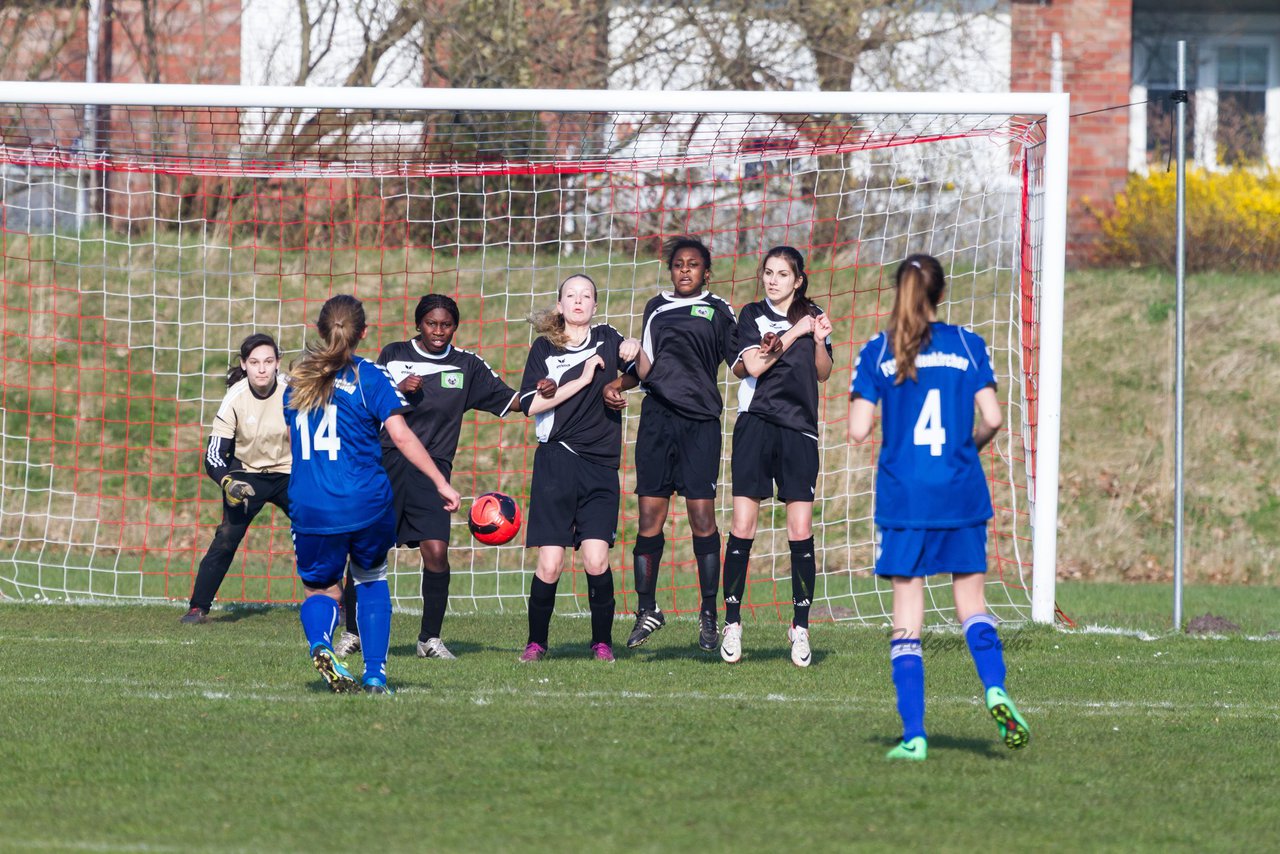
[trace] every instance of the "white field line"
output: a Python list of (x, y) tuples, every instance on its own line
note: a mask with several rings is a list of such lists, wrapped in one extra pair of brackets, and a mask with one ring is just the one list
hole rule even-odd
[[(438, 691), (407, 685), (397, 691), (397, 698), (455, 706), (462, 704), (487, 706), (505, 702), (520, 703), (547, 701), (604, 706), (663, 703), (733, 703), (767, 707), (789, 704), (818, 708), (893, 708), (891, 692), (876, 697), (852, 696), (837, 698), (772, 693), (757, 695), (740, 693), (620, 691), (557, 691), (552, 689), (512, 687), (480, 691)], [(73, 693), (57, 689), (74, 685), (121, 688), (117, 696), (165, 701), (199, 699), (208, 701), (309, 703), (344, 701), (321, 692), (280, 692), (277, 685), (253, 684), (243, 689), (186, 680), (169, 686), (146, 688), (141, 680), (121, 678), (14, 677), (5, 684), (24, 693), (54, 694)], [(1019, 706), (1029, 714), (1054, 710), (1076, 711), (1086, 715), (1147, 715), (1158, 712), (1280, 716), (1280, 703), (1233, 702), (1228, 700), (1190, 702), (1179, 699), (1124, 700), (1089, 700), (1054, 698), (1036, 698)], [(981, 707), (978, 696), (930, 696), (929, 705)]]
[[(137, 843), (120, 843), (59, 839), (16, 839), (6, 836), (3, 841), (5, 850), (57, 851), (120, 852), (177, 852), (190, 851), (192, 846), (171, 846)], [(242, 849), (212, 849), (202, 842), (198, 847), (202, 850), (244, 850)]]

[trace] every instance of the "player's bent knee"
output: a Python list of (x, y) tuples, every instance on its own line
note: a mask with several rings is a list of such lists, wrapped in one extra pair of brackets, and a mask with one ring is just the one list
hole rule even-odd
[(385, 580), (387, 576), (387, 563), (383, 562), (380, 566), (374, 568), (368, 569), (358, 566), (353, 560), (349, 565), (349, 570), (356, 585), (372, 583), (379, 581)]

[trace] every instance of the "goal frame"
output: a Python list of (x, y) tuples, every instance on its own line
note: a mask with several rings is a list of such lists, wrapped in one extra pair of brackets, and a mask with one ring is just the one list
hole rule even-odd
[(399, 110), (467, 110), (571, 112), (691, 112), (783, 114), (836, 113), (1036, 115), (1044, 117), (1045, 140), (1038, 341), (1039, 347), (1038, 417), (1032, 514), (1032, 572), (1031, 617), (1034, 622), (1051, 623), (1055, 614), (1055, 597), (1067, 202), (1068, 198), (1069, 94), (1063, 93), (784, 92), (429, 89), (254, 87), (216, 85), (28, 82), (6, 82), (2, 101), (12, 104), (42, 104), (93, 107), (97, 105), (175, 107)]

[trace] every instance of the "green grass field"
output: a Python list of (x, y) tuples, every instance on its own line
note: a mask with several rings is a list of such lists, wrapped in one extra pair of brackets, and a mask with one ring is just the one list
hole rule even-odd
[(3, 824), (2, 849), (119, 851), (488, 850), (574, 851), (942, 849), (1262, 850), (1280, 822), (1272, 748), (1279, 713), (1276, 641), (1262, 636), (1280, 627), (1280, 594), (1273, 588), (1188, 588), (1187, 616), (1211, 612), (1239, 623), (1243, 633), (1213, 638), (1168, 634), (1168, 586), (1064, 584), (1059, 601), (1080, 626), (1104, 624), (1109, 631), (1006, 627), (1009, 688), (1032, 725), (1032, 743), (1019, 753), (1005, 749), (982, 705), (970, 658), (954, 633), (926, 636), (931, 758), (910, 768), (882, 760), (899, 732), (882, 630), (824, 623), (814, 628), (815, 665), (803, 672), (789, 665), (783, 627), (774, 621), (748, 623), (744, 662), (730, 667), (695, 650), (693, 621), (675, 621), (636, 654), (623, 651), (613, 666), (587, 660), (587, 620), (563, 616), (552, 621), (552, 659), (537, 665), (516, 664), (525, 624), (522, 616), (451, 616), (445, 630), (458, 662), (427, 662), (413, 658), (414, 615), (397, 614), (389, 670), (400, 693), (386, 701), (327, 694), (305, 656), (294, 608), (219, 608), (208, 626), (180, 626), (177, 607), (0, 604)]

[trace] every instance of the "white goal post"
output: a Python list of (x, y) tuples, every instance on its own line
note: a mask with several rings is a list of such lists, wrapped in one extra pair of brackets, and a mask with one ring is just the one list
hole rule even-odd
[[(14, 598), (183, 600), (219, 517), (220, 500), (204, 478), (199, 457), (233, 351), (250, 331), (268, 331), (282, 344), (285, 364), (299, 351), (320, 304), (332, 293), (351, 292), (365, 301), (371, 323), (368, 358), (387, 342), (411, 338), (413, 304), (426, 291), (454, 295), (464, 312), (457, 343), (480, 353), (510, 385), (517, 385), (530, 338), (527, 312), (552, 302), (558, 281), (584, 269), (602, 286), (599, 319), (634, 334), (646, 300), (669, 286), (655, 249), (665, 236), (698, 233), (713, 249), (713, 290), (739, 308), (761, 298), (755, 274), (768, 247), (788, 242), (810, 258), (811, 295), (835, 320), (836, 371), (822, 393), (823, 467), (813, 523), (820, 556), (815, 618), (884, 622), (888, 592), (870, 574), (874, 446), (848, 448), (844, 438), (849, 373), (859, 345), (888, 319), (892, 268), (910, 251), (927, 251), (942, 259), (951, 281), (942, 319), (973, 326), (991, 345), (1007, 427), (982, 455), (997, 508), (991, 535), (993, 608), (1002, 619), (1054, 620), (1069, 106), (1066, 94), (366, 89), (6, 82), (0, 97), (0, 251), (3, 272), (4, 397), (0, 404), (0, 595)], [(494, 488), (525, 498), (534, 437), (522, 418), (470, 413), (452, 477), (465, 499)], [(518, 545), (473, 549), (462, 525), (453, 537), (453, 608), (522, 609), (532, 562)], [(245, 541), (219, 597), (221, 601), (297, 601), (284, 514), (264, 513)], [(763, 513), (749, 581), (748, 605), (754, 613), (790, 612), (785, 522)], [(632, 398), (623, 467), (623, 512), (612, 562), (620, 577), (619, 610), (629, 609), (635, 518), (630, 450), (639, 408)], [(683, 515), (675, 513), (661, 589), (667, 610), (697, 608)], [(419, 592), (416, 553), (398, 549), (391, 576), (396, 604), (413, 608)], [(728, 528), (728, 467), (737, 382), (728, 375), (719, 522)], [(945, 621), (950, 599), (930, 590), (928, 610)], [(583, 608), (585, 582), (560, 587)]]

